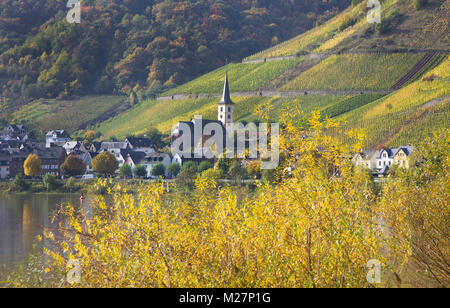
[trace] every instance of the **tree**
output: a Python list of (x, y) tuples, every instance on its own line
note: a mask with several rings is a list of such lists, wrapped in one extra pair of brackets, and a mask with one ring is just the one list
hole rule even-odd
[(96, 156), (92, 161), (92, 167), (95, 172), (104, 176), (111, 176), (115, 173), (119, 166), (119, 164), (115, 157), (112, 153), (106, 151)]
[(119, 175), (123, 177), (128, 178), (132, 177), (133, 173), (132, 171), (132, 167), (128, 164), (125, 164), (121, 166), (119, 170)]
[(151, 175), (155, 177), (161, 177), (165, 176), (166, 170), (165, 165), (161, 163), (154, 165), (151, 171)]
[(156, 147), (160, 149), (164, 147), (165, 145), (163, 140), (164, 136), (159, 130), (153, 127), (149, 127), (146, 133), (145, 132), (145, 137), (149, 139)]
[(202, 162), (201, 162), (198, 168), (198, 172), (201, 173), (209, 169), (213, 168), (213, 165), (208, 161), (204, 161)]
[(84, 139), (88, 141), (90, 144), (96, 137), (96, 135), (94, 131), (91, 130), (87, 131), (84, 135)]
[(60, 168), (62, 173), (65, 175), (70, 177), (84, 175), (86, 171), (86, 166), (82, 160), (80, 159), (75, 155), (71, 154), (66, 158), (64, 163), (62, 164)]
[(37, 177), (42, 173), (42, 162), (40, 158), (35, 154), (30, 154), (27, 158), (24, 163), (24, 172), (26, 176)]
[(89, 130), (84, 134), (84, 138), (85, 142), (84, 143), (88, 145), (92, 144), (92, 140), (93, 142), (96, 136), (95, 132), (93, 130)]
[(134, 175), (138, 177), (142, 178), (147, 176), (147, 171), (146, 166), (139, 164), (134, 167)]
[(175, 177), (180, 173), (181, 169), (180, 165), (177, 163), (173, 163), (168, 166), (168, 173), (173, 177)]

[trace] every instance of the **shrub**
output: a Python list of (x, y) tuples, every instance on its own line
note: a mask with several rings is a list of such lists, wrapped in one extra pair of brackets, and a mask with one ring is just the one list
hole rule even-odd
[(209, 169), (213, 168), (213, 166), (210, 162), (206, 161), (202, 161), (204, 162), (201, 162), (198, 168), (198, 172), (201, 173)]
[(55, 176), (50, 174), (46, 174), (43, 178), (43, 183), (49, 192), (57, 189), (61, 186), (61, 182), (57, 180)]
[(134, 175), (138, 177), (142, 178), (147, 176), (147, 170), (145, 166), (140, 164), (135, 166), (133, 172), (134, 170)]
[(181, 169), (180, 165), (177, 163), (173, 163), (168, 166), (168, 173), (173, 177), (175, 177), (180, 173)]
[(155, 177), (164, 177), (166, 173), (166, 169), (164, 165), (164, 164), (161, 163), (154, 165), (151, 171), (151, 175)]
[(10, 190), (13, 191), (17, 191), (19, 192), (26, 191), (30, 188), (30, 184), (25, 180), (25, 178), (24, 174), (20, 173), (18, 173), (15, 178), (11, 183), (10, 186)]
[(128, 178), (132, 177), (133, 173), (132, 171), (132, 167), (128, 164), (125, 164), (121, 166), (119, 170), (119, 175), (123, 177)]

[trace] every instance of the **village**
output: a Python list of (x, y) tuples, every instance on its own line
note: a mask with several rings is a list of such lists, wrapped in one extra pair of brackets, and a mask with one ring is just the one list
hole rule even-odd
[[(212, 167), (217, 160), (209, 157), (190, 157), (181, 153), (176, 153), (160, 152), (151, 140), (145, 137), (129, 137), (122, 141), (93, 142), (87, 147), (83, 141), (72, 140), (71, 136), (64, 130), (52, 130), (47, 132), (45, 136), (45, 143), (40, 143), (30, 138), (25, 126), (21, 125), (10, 124), (3, 128), (0, 134), (0, 180), (14, 179), (18, 174), (24, 174), (24, 163), (30, 155), (36, 155), (42, 163), (40, 177), (49, 174), (62, 179), (67, 176), (61, 167), (70, 156), (75, 156), (85, 165), (84, 174), (77, 175), (82, 179), (92, 179), (96, 177), (96, 172), (92, 165), (94, 158), (103, 152), (108, 152), (114, 156), (117, 162), (116, 175), (125, 164), (131, 168), (131, 177), (138, 177), (147, 179), (165, 177), (177, 177), (177, 172), (169, 171), (170, 164), (177, 164), (180, 171), (187, 162), (193, 163), (197, 168), (203, 162), (208, 162)], [(375, 178), (383, 178), (388, 176), (390, 169), (395, 166), (408, 169), (410, 165), (410, 157), (413, 151), (413, 147), (409, 145), (396, 148), (387, 148), (376, 150), (368, 149), (352, 155), (352, 163), (356, 166), (369, 169)], [(234, 104), (230, 95), (228, 76), (226, 75), (222, 99), (218, 104), (218, 120), (195, 119), (188, 122), (179, 122), (171, 136), (172, 144), (185, 134), (180, 128), (184, 125), (185, 127), (192, 128), (198, 125), (203, 128), (208, 124), (215, 124), (221, 131), (219, 135), (223, 136), (233, 127), (234, 113)], [(244, 168), (248, 165), (251, 159), (242, 159), (240, 163)], [(193, 137), (187, 148), (192, 149), (196, 147)], [(215, 133), (203, 135), (201, 140), (211, 138)], [(158, 172), (153, 171), (158, 164)], [(134, 174), (139, 167), (141, 172)]]

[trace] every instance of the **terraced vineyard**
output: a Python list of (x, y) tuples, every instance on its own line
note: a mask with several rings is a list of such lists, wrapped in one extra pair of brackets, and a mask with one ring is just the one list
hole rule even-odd
[(227, 71), (231, 81), (230, 88), (231, 92), (256, 91), (292, 67), (298, 64), (302, 59), (295, 58), (281, 61), (274, 61), (250, 64), (230, 64), (183, 85), (164, 93), (163, 96), (183, 93), (184, 94), (222, 93), (225, 74)]
[(395, 54), (356, 54), (334, 55), (328, 58), (318, 65), (315, 66), (281, 88), (283, 90), (307, 89), (320, 90), (382, 90), (389, 89), (400, 79), (417, 64), (424, 55), (422, 54), (415, 54), (397, 53)]
[[(362, 128), (367, 131), (368, 141), (368, 146), (373, 147), (389, 144), (395, 146), (400, 146), (399, 141), (404, 140), (406, 135), (410, 137), (409, 143), (416, 143), (420, 141), (424, 135), (437, 128), (448, 127), (448, 107), (438, 107), (450, 104), (450, 85), (450, 60), (448, 57), (444, 62), (434, 69), (426, 74), (425, 77), (385, 97), (371, 103), (338, 116), (337, 119), (347, 123), (348, 126), (354, 128)], [(424, 125), (427, 127), (426, 131), (415, 130), (414, 127), (420, 127), (420, 125)], [(427, 120), (428, 124), (420, 124), (423, 120)], [(431, 119), (436, 120), (433, 123)], [(433, 80), (429, 78), (433, 76)]]
[(127, 98), (122, 96), (91, 96), (73, 100), (38, 100), (25, 105), (12, 114), (12, 118), (27, 123), (28, 126), (36, 128), (44, 132), (55, 128), (64, 129), (71, 133), (77, 130), (82, 129), (94, 122), (104, 121), (109, 117), (115, 114), (126, 110), (128, 105)]

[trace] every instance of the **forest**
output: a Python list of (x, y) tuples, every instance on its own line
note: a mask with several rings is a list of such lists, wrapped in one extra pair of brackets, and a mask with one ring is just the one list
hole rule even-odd
[(182, 84), (194, 78), (223, 65), (226, 61), (234, 62), (306, 31), (328, 20), (350, 4), (351, 0), (329, 0), (325, 1), (287, 0), (274, 1), (264, 0), (198, 0), (192, 1), (164, 0), (114, 0), (110, 1), (86, 0), (81, 1), (81, 24), (70, 24), (65, 20), (68, 12), (65, 1), (0, 0), (0, 95), (4, 107), (10, 107), (32, 99), (41, 98), (64, 98), (92, 94), (128, 94), (132, 91), (146, 93), (150, 96), (176, 85)]

